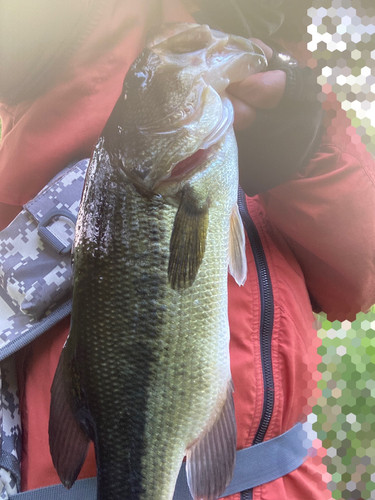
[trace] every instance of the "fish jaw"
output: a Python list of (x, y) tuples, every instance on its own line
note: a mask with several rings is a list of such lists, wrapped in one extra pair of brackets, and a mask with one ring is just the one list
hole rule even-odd
[(185, 185), (189, 183), (194, 175), (200, 175), (208, 166), (212, 165), (212, 158), (222, 150), (221, 146), (225, 140), (226, 134), (231, 131), (234, 117), (232, 103), (228, 98), (223, 97), (218, 108), (221, 114), (220, 118), (217, 122), (216, 125), (206, 137), (198, 149), (192, 152), (192, 154), (186, 157), (181, 161), (173, 165), (172, 169), (162, 179), (154, 179), (150, 176), (151, 183), (153, 183), (152, 190), (157, 193), (167, 196), (172, 196), (181, 191)]

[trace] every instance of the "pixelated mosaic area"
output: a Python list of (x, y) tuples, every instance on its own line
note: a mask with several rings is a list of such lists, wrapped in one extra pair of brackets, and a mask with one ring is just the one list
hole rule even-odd
[[(316, 392), (316, 404), (309, 418), (315, 432), (314, 446), (327, 469), (324, 478), (333, 498), (352, 500), (375, 498), (375, 310), (367, 315), (359, 314), (354, 322), (330, 322), (321, 316), (322, 327), (317, 331), (322, 343), (318, 350), (323, 359), (318, 368), (321, 375)], [(375, 2), (337, 0), (327, 1), (315, 1), (308, 11), (307, 33), (303, 36), (314, 58), (309, 63), (312, 67), (317, 66), (322, 91), (319, 97), (325, 109), (330, 110), (329, 101), (333, 94), (346, 112), (357, 135), (371, 153), (375, 153)]]
[[(327, 470), (323, 477), (334, 499), (360, 500), (365, 499), (375, 499), (375, 308), (368, 314), (358, 314), (355, 322), (329, 322), (324, 316), (320, 316), (321, 328), (317, 331), (321, 344), (317, 353), (323, 357), (318, 367), (316, 397), (309, 420), (312, 424), (315, 453), (320, 456)], [(308, 10), (307, 31), (303, 36), (313, 56), (308, 65), (318, 69), (318, 82), (323, 87), (319, 98), (328, 112), (332, 112), (333, 95), (345, 111), (357, 136), (371, 153), (375, 154), (375, 1), (337, 0), (323, 1), (313, 1), (313, 6)]]
[(318, 335), (322, 343), (317, 352), (323, 357), (318, 368), (321, 375), (316, 392), (317, 400), (309, 419), (312, 423), (315, 437), (314, 447), (318, 450), (322, 448), (320, 455), (327, 470), (324, 478), (334, 499), (375, 499), (375, 321), (375, 308), (368, 314), (360, 313), (354, 322), (345, 321), (341, 323), (337, 321), (331, 323), (322, 316)]
[(375, 0), (332, 0), (326, 1), (316, 0), (308, 11), (308, 21), (307, 32), (304, 36), (304, 40), (308, 42), (308, 49), (312, 52), (313, 60), (309, 63), (313, 66), (317, 65), (319, 76), (318, 81), (322, 88), (322, 92), (319, 97), (325, 108), (329, 110), (329, 105), (324, 105), (330, 98), (334, 94), (349, 118), (358, 135), (371, 153), (375, 154)]

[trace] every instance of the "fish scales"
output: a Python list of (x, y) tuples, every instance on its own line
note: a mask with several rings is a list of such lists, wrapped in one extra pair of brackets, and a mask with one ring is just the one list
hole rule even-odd
[[(218, 116), (223, 114), (224, 130), (206, 150), (194, 170), (175, 182), (164, 171), (157, 178), (144, 167), (141, 173), (126, 167), (126, 146), (120, 154), (113, 153), (113, 136), (118, 128), (118, 108), (114, 111), (100, 140), (90, 163), (78, 219), (74, 249), (74, 288), (71, 332), (63, 351), (52, 389), (50, 432), (51, 453), (63, 483), (68, 487), (72, 486), (82, 464), (89, 439), (94, 440), (98, 475), (98, 500), (171, 500), (183, 457), (187, 453), (187, 469), (190, 487), (195, 498), (215, 499), (226, 486), (232, 474), (236, 444), (229, 358), (229, 330), (227, 312), (227, 285), (228, 249), (237, 194), (238, 176), (236, 143), (230, 120), (226, 126), (224, 105)], [(54, 411), (56, 399), (66, 401), (65, 425)], [(212, 103), (215, 116), (220, 101), (214, 93), (206, 95), (204, 104)], [(65, 447), (67, 431), (75, 436), (78, 452)], [(177, 36), (191, 29), (202, 28), (196, 25), (178, 25)], [(211, 30), (204, 26), (202, 38), (212, 37)], [(204, 136), (217, 135), (215, 123)], [(152, 149), (139, 153), (143, 158), (152, 156)], [(192, 83), (203, 85), (194, 73)], [(139, 141), (149, 139), (146, 133), (140, 134)], [(148, 72), (153, 79), (158, 69)], [(252, 53), (258, 63), (262, 56)], [(128, 124), (120, 132), (126, 136)], [(129, 133), (132, 138), (136, 132), (133, 127)], [(163, 166), (169, 163), (164, 153)], [(128, 148), (134, 156), (134, 145)], [(172, 142), (169, 134), (165, 144)]]

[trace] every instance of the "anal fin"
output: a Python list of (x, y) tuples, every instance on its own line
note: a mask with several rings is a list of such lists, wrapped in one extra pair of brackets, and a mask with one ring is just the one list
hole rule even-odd
[(236, 450), (236, 428), (233, 398), (233, 384), (230, 382), (227, 393), (227, 396), (221, 412), (213, 425), (204, 436), (186, 451), (186, 470), (188, 483), (191, 494), (195, 500), (214, 500), (222, 495), (232, 478), (235, 464)]
[(70, 402), (66, 381), (64, 378), (64, 350), (59, 361), (51, 389), (51, 398), (49, 428), (49, 441), (51, 454), (53, 463), (62, 483), (66, 488), (70, 488), (74, 483), (81, 469), (86, 457), (90, 441), (88, 437), (74, 415)]
[(242, 220), (239, 211), (237, 203), (236, 203), (232, 210), (230, 222), (229, 258), (229, 272), (234, 278), (238, 285), (242, 285), (245, 283), (247, 275), (247, 268), (245, 235)]

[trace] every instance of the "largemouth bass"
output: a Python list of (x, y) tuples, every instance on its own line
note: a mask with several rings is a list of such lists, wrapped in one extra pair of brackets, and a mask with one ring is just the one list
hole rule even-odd
[(176, 480), (185, 454), (189, 487), (194, 498), (212, 500), (219, 497), (231, 480), (235, 461), (236, 435), (229, 357), (229, 332), (227, 312), (227, 266), (240, 285), (246, 278), (245, 238), (237, 206), (238, 172), (236, 143), (232, 127), (233, 108), (224, 91), (230, 82), (239, 81), (264, 67), (265, 57), (259, 48), (247, 40), (210, 30), (208, 26), (178, 24), (166, 27), (153, 37), (127, 73), (121, 95), (106, 125), (90, 163), (78, 218), (74, 248), (74, 286), (71, 331), (63, 350), (53, 383), (49, 432), (52, 458), (63, 484), (69, 488), (75, 481), (84, 461), (90, 439), (95, 443), (98, 483), (97, 500), (170, 500), (173, 496)]

